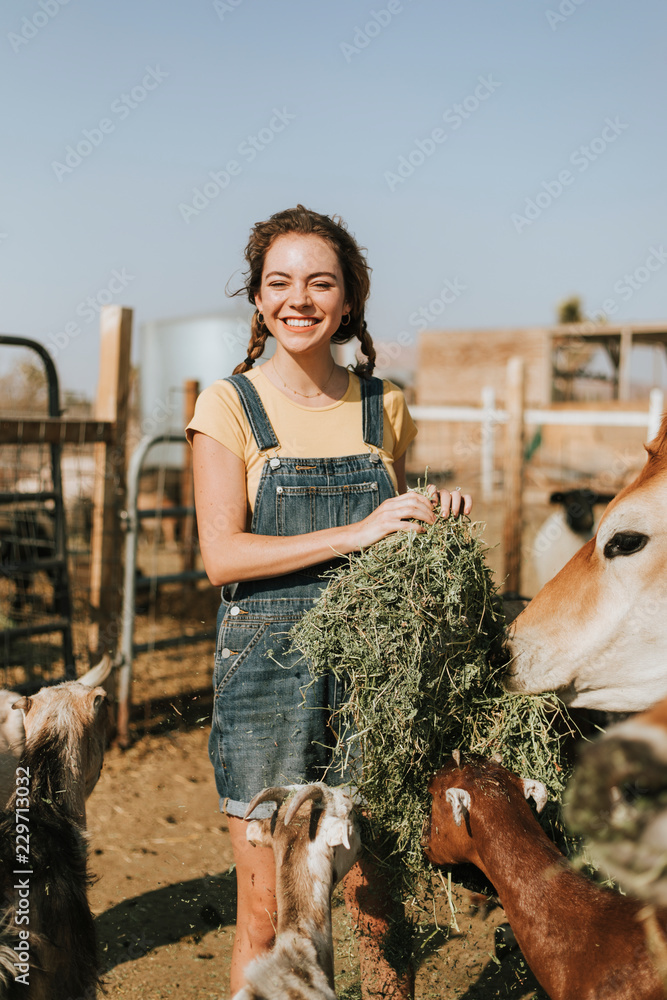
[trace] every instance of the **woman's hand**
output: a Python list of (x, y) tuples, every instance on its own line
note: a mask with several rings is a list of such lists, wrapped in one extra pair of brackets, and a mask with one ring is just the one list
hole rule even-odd
[(414, 520), (432, 525), (436, 519), (434, 508), (438, 500), (410, 490), (402, 494), (387, 499), (362, 521), (349, 525), (349, 529), (354, 535), (353, 545), (355, 550), (365, 548), (396, 531), (414, 531), (421, 533), (426, 529)]
[(448, 516), (450, 512), (455, 516), (462, 514), (469, 515), (472, 509), (472, 497), (468, 494), (462, 494), (460, 486), (451, 491), (445, 490), (438, 491), (434, 485), (429, 485), (427, 488), (428, 495), (435, 500), (436, 504), (440, 503), (441, 511), (443, 516)]

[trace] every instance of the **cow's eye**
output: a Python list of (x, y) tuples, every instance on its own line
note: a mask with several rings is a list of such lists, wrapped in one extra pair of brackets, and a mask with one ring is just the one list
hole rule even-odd
[(604, 550), (604, 555), (608, 560), (619, 556), (631, 555), (643, 549), (649, 540), (648, 536), (638, 532), (630, 531), (616, 533), (606, 544)]

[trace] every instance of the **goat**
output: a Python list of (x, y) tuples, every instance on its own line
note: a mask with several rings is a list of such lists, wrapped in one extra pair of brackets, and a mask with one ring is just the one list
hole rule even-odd
[(0, 818), (0, 1000), (68, 1000), (94, 997), (99, 982), (95, 929), (87, 897), (88, 884), (85, 801), (95, 787), (102, 768), (107, 726), (106, 691), (75, 680), (39, 690), (33, 697), (23, 697), (14, 702), (13, 709), (22, 711), (26, 743), (16, 771), (16, 784), (7, 808)]
[(526, 961), (551, 1000), (664, 1000), (667, 977), (666, 944), (667, 910), (655, 910), (639, 901), (597, 886), (584, 875), (573, 870), (534, 818), (526, 799), (533, 796), (539, 812), (548, 796), (542, 783), (518, 778), (496, 762), (471, 754), (463, 765), (458, 754), (431, 779), (428, 790), (433, 797), (431, 816), (425, 822), (422, 842), (427, 858), (436, 865), (472, 862), (492, 881)]
[[(15, 786), (15, 777), (16, 767), (25, 747), (25, 732), (22, 713), (13, 711), (14, 704), (22, 698), (20, 694), (10, 691), (0, 690), (0, 809), (4, 809)], [(90, 688), (96, 687), (104, 682), (109, 675), (113, 666), (111, 658), (106, 653), (98, 664), (79, 679), (79, 683), (83, 684)]]
[[(335, 1000), (331, 914), (331, 898), (334, 885), (344, 877), (359, 856), (361, 845), (357, 819), (350, 796), (340, 789), (317, 783), (303, 786), (291, 786), (265, 789), (252, 799), (245, 814), (246, 820), (260, 803), (271, 800), (278, 805), (271, 818), (249, 822), (246, 838), (252, 843), (273, 847), (276, 866), (277, 925), (275, 942), (270, 952), (255, 959), (245, 970), (246, 986), (236, 994), (234, 1000), (259, 1000), (269, 997), (273, 1000)], [(292, 792), (296, 792), (286, 805), (285, 800)]]
[(549, 498), (549, 503), (561, 505), (559, 509), (552, 514), (541, 524), (533, 544), (532, 558), (538, 589), (542, 588), (547, 582), (553, 578), (581, 547), (595, 535), (595, 505), (607, 504), (614, 499), (614, 494), (601, 494), (589, 489), (577, 489), (573, 490), (552, 492)]
[(667, 785), (667, 699), (648, 710), (609, 727), (602, 737), (582, 750), (568, 789), (566, 804), (566, 821), (575, 832), (589, 838), (588, 847), (596, 862), (615, 877), (626, 891), (660, 906), (667, 906), (667, 812), (665, 792)]

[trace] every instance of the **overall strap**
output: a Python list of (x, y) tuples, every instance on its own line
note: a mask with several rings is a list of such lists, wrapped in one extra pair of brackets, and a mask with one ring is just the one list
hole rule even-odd
[(380, 449), (383, 443), (384, 425), (383, 400), (383, 381), (375, 377), (366, 378), (360, 377), (360, 383), (363, 419), (363, 439), (366, 444)]
[(249, 422), (259, 452), (279, 447), (279, 443), (259, 395), (250, 381), (242, 375), (238, 374), (227, 377), (225, 380), (232, 383), (239, 397), (245, 415)]

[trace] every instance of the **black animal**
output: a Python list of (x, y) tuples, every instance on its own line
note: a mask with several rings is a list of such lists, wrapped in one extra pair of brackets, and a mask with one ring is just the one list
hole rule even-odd
[(571, 530), (577, 534), (589, 537), (595, 523), (594, 506), (598, 504), (607, 504), (614, 499), (615, 494), (602, 494), (590, 489), (575, 489), (568, 491), (557, 491), (550, 494), (549, 502), (553, 504), (561, 504), (564, 510), (567, 523)]

